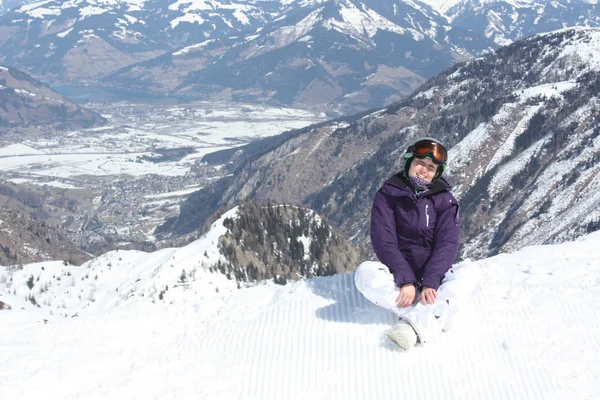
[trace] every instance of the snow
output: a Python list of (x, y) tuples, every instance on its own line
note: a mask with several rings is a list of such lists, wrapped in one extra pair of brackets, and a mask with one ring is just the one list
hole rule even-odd
[(58, 9), (49, 9), (41, 7), (33, 9), (27, 13), (34, 18), (38, 18), (42, 19), (48, 16), (53, 15), (60, 15), (62, 10)]
[[(556, 59), (555, 64), (565, 60), (572, 59), (576, 54), (580, 60), (584, 60), (585, 65), (589, 68), (596, 71), (600, 71), (600, 29), (594, 29), (592, 30), (583, 31), (587, 39), (583, 41), (576, 37), (560, 46), (561, 52), (559, 56)], [(581, 31), (581, 28), (572, 28)], [(593, 30), (594, 34), (591, 33)]]
[(170, 22), (171, 28), (172, 29), (173, 29), (179, 25), (179, 23), (183, 22), (192, 23), (196, 23), (200, 25), (204, 23), (205, 21), (203, 18), (195, 14), (185, 14), (185, 15), (174, 19)]
[[(539, 182), (534, 192), (530, 196), (522, 207), (530, 207), (536, 202), (540, 203), (542, 199), (546, 198), (552, 187), (563, 181), (565, 176), (573, 171), (578, 169), (583, 161), (592, 159), (600, 150), (600, 138), (594, 138), (583, 150), (579, 151), (577, 157), (571, 157), (565, 160), (556, 162), (548, 166), (537, 180)], [(585, 185), (574, 185), (573, 188), (580, 186), (586, 187), (589, 197), (577, 191), (565, 191), (560, 195), (554, 198), (550, 209), (551, 215), (560, 215), (562, 211), (567, 209), (577, 203), (585, 203), (585, 207), (589, 207), (588, 200), (592, 200), (592, 210), (597, 208), (596, 191), (593, 184), (587, 187)], [(589, 176), (583, 176), (578, 179), (579, 183), (592, 181), (597, 171), (591, 169), (586, 172)], [(562, 151), (567, 152), (575, 147), (576, 140), (571, 143), (568, 143)], [(587, 132), (588, 138), (593, 137), (591, 129)]]
[(420, 92), (418, 93), (413, 97), (418, 98), (422, 98), (429, 99), (433, 98), (433, 97), (435, 93), (438, 89), (437, 87), (432, 87), (434, 88), (429, 89), (426, 91)]
[(172, 197), (177, 197), (193, 193), (201, 189), (203, 187), (197, 186), (199, 187), (194, 187), (186, 189), (175, 191), (170, 192), (144, 196), (144, 198), (149, 199), (162, 199)]
[[(488, 191), (490, 198), (494, 198), (499, 193), (510, 189), (511, 179), (522, 172), (529, 161), (539, 155), (540, 150), (547, 140), (546, 138), (538, 141), (531, 146), (516, 157), (501, 167), (499, 171), (495, 174), (490, 182)], [(519, 126), (518, 132), (514, 132), (501, 148), (501, 153), (509, 155), (513, 150), (516, 137), (525, 130), (530, 118), (533, 114), (533, 112), (523, 119)]]
[(95, 15), (103, 14), (109, 12), (113, 9), (117, 8), (123, 3), (129, 6), (127, 11), (141, 11), (143, 6), (147, 0), (126, 0), (122, 1), (104, 0), (89, 0), (85, 1), (75, 0), (70, 0), (62, 2), (57, 2), (53, 0), (49, 0), (22, 6), (14, 11), (28, 14), (35, 18), (44, 18), (49, 15), (61, 15), (62, 11), (71, 8), (79, 8), (80, 17), (84, 18)]
[(460, 2), (462, 0), (423, 0), (423, 2), (429, 5), (436, 10), (442, 14), (444, 14), (452, 7)]
[[(448, 172), (463, 171), (467, 168), (474, 169), (477, 177), (499, 165), (514, 152), (514, 145), (516, 140), (527, 128), (531, 119), (543, 105), (528, 105), (528, 100), (535, 97), (548, 98), (556, 98), (562, 101), (563, 97), (562, 93), (576, 87), (577, 83), (567, 81), (544, 84), (514, 91), (513, 93), (518, 99), (517, 103), (506, 103), (490, 122), (481, 124), (468, 134), (467, 137), (449, 151), (449, 157), (452, 161)], [(510, 184), (512, 177), (522, 172), (522, 168), (539, 152), (540, 146), (545, 142), (544, 138), (518, 157), (502, 166), (491, 180), (488, 191), (491, 198), (506, 190), (510, 190)], [(479, 165), (478, 160), (478, 154), (494, 153), (487, 165)], [(447, 93), (458, 92), (460, 85), (454, 85), (447, 89)], [(455, 193), (462, 193), (462, 185), (458, 184), (455, 188)], [(418, 94), (422, 96), (429, 96), (435, 88), (431, 88), (428, 92)], [(585, 113), (591, 106), (588, 106), (580, 112)], [(466, 173), (460, 172), (460, 176), (464, 177)], [(501, 137), (498, 131), (505, 132)], [(500, 126), (504, 128), (500, 130), (496, 128)], [(552, 178), (548, 182), (556, 180)]]
[(469, 164), (471, 159), (476, 157), (478, 152), (483, 146), (486, 140), (488, 140), (487, 125), (486, 123), (482, 123), (472, 131), (462, 140), (448, 151), (448, 159), (452, 161), (451, 166), (453, 170), (462, 170), (465, 166)]
[(37, 95), (36, 93), (30, 92), (26, 90), (20, 89), (14, 89), (15, 92), (20, 94), (25, 95), (32, 97), (36, 97)]
[(486, 172), (499, 165), (504, 158), (509, 156), (513, 153), (515, 141), (518, 136), (525, 132), (532, 117), (540, 110), (541, 106), (525, 106), (517, 104), (508, 103), (504, 105), (500, 114), (495, 116), (493, 119), (496, 124), (502, 124), (503, 120), (499, 118), (501, 113), (507, 120), (512, 117), (511, 113), (516, 111), (516, 109), (520, 109), (522, 113), (521, 119), (517, 123), (513, 130), (509, 134), (500, 147), (496, 151), (493, 157), (486, 168)]
[(100, 15), (105, 13), (109, 11), (109, 10), (103, 8), (92, 6), (88, 6), (81, 8), (79, 11), (81, 17), (84, 18), (95, 15)]
[(320, 13), (323, 9), (318, 9), (312, 12), (299, 22), (292, 26), (285, 26), (278, 29), (270, 34), (275, 40), (275, 46), (278, 48), (284, 47), (309, 33), (317, 23), (321, 20)]
[(211, 39), (200, 43), (185, 47), (178, 51), (173, 53), (173, 56), (180, 56), (185, 55), (191, 52), (202, 49), (203, 48), (210, 43), (216, 41), (213, 39)]
[(29, 155), (37, 155), (44, 154), (44, 152), (38, 150), (31, 147), (27, 145), (21, 144), (13, 144), (0, 148), (0, 157), (12, 156)]
[(49, 3), (53, 2), (55, 0), (44, 0), (46, 1), (35, 2), (31, 4), (22, 5), (22, 6), (15, 10), (15, 12), (27, 13), (32, 10), (34, 10), (40, 7)]
[[(600, 396), (598, 345), (600, 338), (599, 304), (595, 299), (600, 277), (600, 232), (560, 245), (530, 247), (476, 262), (464, 261), (482, 272), (484, 286), (458, 316), (452, 330), (406, 353), (387, 341), (383, 333), (395, 322), (391, 313), (369, 303), (354, 287), (354, 273), (299, 281), (280, 286), (267, 281), (239, 289), (222, 274), (209, 272), (201, 263), (219, 259), (214, 249), (218, 236), (225, 232), (222, 222), (233, 210), (216, 222), (206, 236), (180, 249), (164, 249), (153, 253), (114, 251), (76, 268), (60, 261), (28, 264), (10, 274), (5, 268), (0, 271), (0, 299), (13, 309), (0, 311), (0, 347), (6, 368), (0, 369), (0, 399), (60, 398), (65, 399), (111, 398), (300, 399), (382, 399), (415, 398), (557, 399), (562, 398), (592, 399)], [(23, 299), (33, 293), (40, 309)], [(32, 290), (26, 284), (33, 275)], [(185, 283), (180, 279), (185, 269)]]
[(148, 0), (126, 0), (125, 3), (129, 4), (129, 7), (127, 11), (140, 11), (144, 8), (143, 7)]
[(187, 7), (182, 11), (187, 12), (190, 10), (213, 10), (213, 6), (211, 1), (199, 0), (179, 0), (172, 4), (167, 7), (171, 10), (181, 10), (182, 6)]
[(239, 21), (244, 25), (250, 25), (250, 22), (247, 16), (241, 10), (237, 9), (236, 9), (233, 14), (235, 18)]
[(124, 16), (127, 20), (129, 23), (134, 24), (138, 22), (138, 19), (134, 17), (127, 14), (124, 15)]
[(56, 34), (56, 36), (63, 38), (67, 36), (73, 29), (74, 28), (71, 28), (67, 30)]
[(77, 189), (80, 187), (63, 182), (54, 180), (55, 181), (38, 181), (21, 178), (16, 178), (7, 180), (13, 183), (18, 184), (28, 183), (40, 186), (49, 186), (58, 188), (71, 189)]
[[(339, 21), (335, 19), (328, 19), (323, 25), (328, 29), (336, 29), (340, 31), (349, 33), (357, 39), (364, 39), (365, 33), (367, 38), (372, 38), (376, 34), (378, 30), (385, 30), (402, 35), (406, 33), (406, 30), (399, 26), (394, 24), (390, 21), (376, 12), (365, 7), (363, 13), (351, 3), (346, 3), (340, 9), (340, 13), (343, 21)], [(412, 33), (416, 40), (420, 40), (416, 31)]]
[(79, 187), (71, 184), (60, 181), (38, 181), (30, 179), (22, 178), (12, 178), (6, 180), (16, 184), (31, 184), (41, 186), (49, 186), (58, 188), (73, 189), (78, 189)]
[(514, 92), (515, 95), (519, 96), (521, 101), (523, 101), (529, 98), (540, 96), (549, 98), (553, 97), (557, 97), (562, 98), (562, 92), (568, 91), (577, 87), (577, 83), (573, 82), (556, 82), (554, 83), (544, 84), (528, 88)]
[[(189, 166), (170, 163), (153, 164), (136, 162), (136, 158), (146, 155), (148, 153), (108, 154), (83, 154), (54, 154), (34, 156), (22, 156), (5, 158), (0, 169), (6, 171), (22, 172), (30, 168), (32, 174), (66, 178), (76, 176), (88, 175), (95, 176), (105, 176), (126, 174), (132, 176), (141, 176), (153, 173), (165, 176), (184, 176), (189, 170)], [(208, 154), (216, 149), (207, 150), (204, 154)]]
[(249, 11), (253, 8), (249, 5), (237, 4), (232, 4), (229, 2), (223, 3), (213, 0), (179, 0), (168, 6), (169, 10), (178, 10), (188, 14), (197, 11), (213, 11), (223, 9), (233, 10), (234, 15), (240, 22), (244, 23), (247, 18), (244, 13), (245, 11)]
[[(298, 129), (323, 120), (325, 115), (315, 115), (305, 110), (242, 104), (228, 104), (197, 102), (193, 106), (181, 107), (169, 107), (160, 110), (162, 116), (145, 120), (124, 119), (104, 127), (66, 133), (64, 139), (54, 138), (23, 140), (21, 144), (0, 148), (0, 171), (29, 175), (38, 178), (72, 178), (84, 175), (95, 176), (122, 175), (139, 176), (151, 174), (166, 176), (184, 176), (197, 161), (205, 155), (216, 151), (240, 146), (257, 139), (276, 135), (292, 129)], [(151, 147), (162, 148), (173, 148), (190, 147), (194, 151), (180, 160), (156, 163), (139, 160), (144, 156), (152, 156)]]

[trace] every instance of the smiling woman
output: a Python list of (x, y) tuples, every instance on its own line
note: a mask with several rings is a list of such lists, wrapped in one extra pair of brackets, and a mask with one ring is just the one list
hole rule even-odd
[(447, 151), (439, 141), (431, 138), (423, 138), (408, 147), (402, 171), (390, 178), (377, 193), (374, 200), (371, 217), (371, 242), (380, 262), (367, 261), (360, 265), (355, 276), (357, 288), (370, 301), (393, 312), (400, 320), (388, 334), (389, 338), (405, 350), (413, 347), (419, 339), (423, 344), (436, 333), (449, 325), (451, 319), (458, 310), (457, 304), (462, 304), (478, 286), (478, 276), (467, 269), (451, 269), (459, 248), (459, 207), (449, 185), (442, 177), (447, 159)]
[(437, 173), (439, 167), (431, 159), (424, 158), (420, 159), (415, 159), (411, 162), (409, 170), (409, 177), (414, 177), (418, 178), (427, 182), (431, 182)]

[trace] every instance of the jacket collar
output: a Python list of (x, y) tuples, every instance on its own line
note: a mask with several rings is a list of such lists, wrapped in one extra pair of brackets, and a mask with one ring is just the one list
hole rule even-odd
[[(385, 185), (391, 185), (396, 187), (402, 190), (402, 192), (407, 191), (413, 194), (414, 188), (403, 172), (399, 172), (388, 179), (385, 183)], [(443, 178), (438, 178), (429, 189), (421, 193), (422, 194), (430, 195), (441, 192), (450, 191), (451, 187), (447, 181)], [(402, 193), (397, 193), (398, 196)]]

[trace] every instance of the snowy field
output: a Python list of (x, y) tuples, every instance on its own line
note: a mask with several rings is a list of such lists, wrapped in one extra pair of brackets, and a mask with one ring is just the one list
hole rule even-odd
[[(600, 319), (600, 303), (595, 299), (600, 279), (600, 232), (560, 245), (530, 247), (514, 253), (468, 263), (480, 268), (483, 276), (481, 288), (450, 331), (407, 352), (397, 349), (383, 334), (394, 322), (392, 314), (369, 303), (354, 289), (354, 273), (295, 282), (282, 287), (269, 282), (239, 289), (221, 274), (210, 272), (206, 266), (218, 259), (215, 242), (224, 231), (221, 220), (217, 221), (206, 236), (184, 247), (147, 254), (135, 251), (110, 252), (80, 267), (64, 266), (62, 262), (31, 264), (14, 271), (0, 270), (0, 300), (12, 306), (12, 310), (0, 312), (0, 399), (403, 399), (600, 399)], [(23, 299), (33, 295), (40, 308)]]
[[(138, 105), (88, 106), (103, 115), (109, 122), (108, 126), (12, 143), (0, 148), (0, 172), (8, 173), (14, 178), (34, 183), (42, 177), (49, 186), (54, 181), (47, 178), (58, 178), (57, 183), (77, 176), (117, 176), (121, 175), (138, 176), (152, 174), (167, 176), (182, 176), (189, 172), (191, 166), (205, 155), (217, 151), (243, 145), (257, 139), (276, 135), (289, 130), (301, 128), (325, 119), (325, 115), (315, 115), (303, 110), (284, 108), (272, 108), (253, 105), (205, 103), (197, 103), (186, 106), (142, 106)], [(173, 149), (190, 147), (191, 153), (178, 160), (159, 162), (150, 162), (142, 158), (156, 156), (156, 149)]]

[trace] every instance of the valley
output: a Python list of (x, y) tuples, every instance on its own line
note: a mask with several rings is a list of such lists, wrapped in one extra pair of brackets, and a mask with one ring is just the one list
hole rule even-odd
[(116, 247), (154, 249), (153, 229), (167, 218), (179, 213), (179, 203), (191, 193), (229, 173), (226, 165), (209, 165), (202, 161), (202, 157), (215, 151), (233, 148), (292, 129), (296, 129), (321, 121), (325, 117), (300, 110), (238, 104), (195, 103), (182, 105), (114, 104), (85, 104), (89, 108), (110, 121), (103, 127), (66, 132), (49, 132), (39, 135), (13, 131), (0, 137), (0, 183), (11, 189), (40, 200), (32, 205), (15, 205), (5, 198), (4, 205), (39, 216), (53, 226), (61, 226), (70, 241), (91, 254), (99, 254)]

